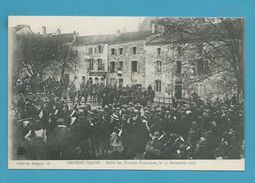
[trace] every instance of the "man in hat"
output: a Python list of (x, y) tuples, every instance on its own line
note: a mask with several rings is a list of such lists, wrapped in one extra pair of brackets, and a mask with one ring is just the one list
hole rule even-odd
[(20, 93), (24, 93), (24, 85), (21, 79), (18, 79), (16, 85), (17, 89), (17, 93), (20, 94)]
[(52, 159), (56, 160), (57, 159), (65, 159), (65, 153), (67, 150), (67, 144), (69, 135), (69, 131), (65, 124), (65, 123), (63, 118), (58, 118), (56, 122), (57, 122), (57, 126), (52, 133), (52, 134), (49, 138), (50, 154)]
[(83, 79), (81, 84), (80, 85), (80, 89), (78, 93), (78, 101), (81, 102), (82, 98), (83, 96), (84, 98), (84, 100), (85, 104), (86, 104), (88, 95), (86, 91), (86, 86), (85, 79)]
[(147, 144), (145, 148), (144, 157), (146, 159), (158, 159), (160, 157), (163, 145), (163, 143), (161, 142), (159, 138), (160, 138), (160, 133), (157, 131), (155, 131), (152, 137), (152, 138)]
[(45, 157), (46, 143), (45, 145), (46, 140), (46, 136), (45, 132), (42, 128), (41, 124), (39, 120), (36, 120), (38, 121), (34, 121), (30, 126), (30, 130), (28, 132), (24, 137), (28, 143), (29, 146), (28, 149), (27, 148), (30, 158), (31, 158), (39, 160), (44, 159)]
[(18, 118), (24, 118), (25, 108), (25, 98), (23, 94), (24, 93), (20, 93), (18, 97), (17, 104), (17, 110)]
[(73, 104), (74, 104), (76, 95), (76, 84), (75, 86), (74, 82), (71, 82), (70, 86), (69, 87), (69, 97)]

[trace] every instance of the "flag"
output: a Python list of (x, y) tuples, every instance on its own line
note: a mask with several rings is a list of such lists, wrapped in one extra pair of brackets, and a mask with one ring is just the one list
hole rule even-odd
[(141, 115), (141, 116), (145, 116), (145, 112), (143, 106), (140, 111)]
[(40, 120), (43, 116), (43, 112), (42, 110), (39, 114), (39, 115)]
[(75, 122), (77, 118), (75, 117), (71, 117), (71, 120), (70, 127), (73, 123), (74, 125), (74, 121)]
[(73, 117), (74, 113), (75, 115), (75, 111), (74, 109), (70, 116), (71, 117)]

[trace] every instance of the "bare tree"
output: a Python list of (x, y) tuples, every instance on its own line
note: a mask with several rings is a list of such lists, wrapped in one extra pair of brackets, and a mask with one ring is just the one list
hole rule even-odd
[(77, 56), (77, 52), (72, 48), (72, 42), (68, 42), (59, 35), (48, 36), (38, 35), (20, 35), (15, 37), (15, 44), (17, 45), (14, 51), (15, 51), (13, 58), (14, 65), (18, 68), (24, 68), (29, 74), (35, 78), (40, 77), (41, 79), (45, 71), (50, 71), (59, 72), (63, 79), (64, 73), (67, 70), (72, 70), (73, 66), (78, 64)]
[(15, 40), (15, 43), (13, 43), (17, 45), (14, 55), (14, 59), (13, 61), (19, 65), (21, 67), (25, 68), (27, 72), (28, 73), (35, 78), (40, 77), (42, 77), (43, 73), (43, 70), (50, 66), (52, 63), (54, 52), (52, 41), (50, 37), (45, 37), (38, 35), (18, 35)]
[[(243, 19), (217, 18), (165, 18), (159, 20), (159, 24), (164, 26), (164, 31), (160, 34), (171, 43), (182, 46), (184, 50), (189, 50), (192, 44), (193, 46), (192, 55), (186, 56), (197, 60), (209, 61), (210, 65), (210, 71), (203, 77), (194, 77), (192, 82), (196, 82), (194, 80), (200, 81), (218, 73), (222, 73), (227, 88), (230, 86), (236, 85), (237, 93), (237, 97), (242, 96), (243, 98), (244, 90), (244, 23)], [(183, 76), (189, 77), (190, 75), (189, 71), (184, 71)]]
[(55, 38), (54, 36), (54, 41), (56, 44), (55, 50), (54, 51), (52, 68), (58, 70), (62, 78), (64, 78), (64, 75), (65, 71), (74, 71), (74, 68), (79, 67), (78, 53), (73, 47), (73, 42), (66, 42), (60, 37), (62, 36), (56, 36)]

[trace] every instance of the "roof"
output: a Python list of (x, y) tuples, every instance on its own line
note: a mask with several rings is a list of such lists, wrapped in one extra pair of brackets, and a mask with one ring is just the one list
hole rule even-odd
[(13, 31), (17, 34), (34, 34), (33, 31), (32, 31), (30, 26), (26, 25), (18, 25), (14, 27), (13, 26)]
[(101, 35), (82, 36), (77, 37), (76, 43), (74, 44), (78, 45), (95, 44), (105, 43), (112, 44), (116, 44), (126, 42), (136, 41), (140, 40), (144, 40), (151, 35), (151, 32), (149, 31), (141, 31), (139, 32), (131, 32), (121, 33), (120, 36), (116, 36), (115, 34)]
[(150, 37), (146, 43), (146, 45), (163, 44), (175, 43), (190, 42), (198, 39), (199, 37), (200, 36), (195, 36), (191, 34), (183, 32), (172, 32), (170, 33), (157, 34), (155, 35)]
[(90, 36), (81, 36), (77, 37), (77, 39), (75, 43), (77, 45), (93, 44), (100, 43), (104, 43), (108, 42), (107, 43), (114, 39), (115, 35), (92, 35)]
[(219, 40), (232, 38), (234, 37), (238, 39), (243, 39), (242, 36), (240, 29), (241, 29), (239, 20), (234, 20), (232, 21), (233, 27), (234, 25), (236, 29), (232, 33), (232, 35), (228, 32), (222, 23), (208, 24), (201, 24), (200, 27), (197, 27), (197, 32), (196, 33), (188, 30), (182, 29), (177, 30), (173, 31), (167, 31), (163, 33), (154, 35), (151, 36), (146, 43), (148, 45), (160, 44), (179, 43), (183, 43), (192, 42), (200, 40)]
[(67, 34), (63, 34), (49, 35), (52, 36), (57, 37), (61, 38), (61, 39), (64, 43), (68, 43), (73, 41), (74, 37), (73, 33), (65, 33)]

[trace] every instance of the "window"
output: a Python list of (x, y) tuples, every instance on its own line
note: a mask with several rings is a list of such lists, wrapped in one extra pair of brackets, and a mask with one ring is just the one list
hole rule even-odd
[(94, 66), (93, 59), (89, 59), (89, 70), (94, 70)]
[(156, 72), (162, 72), (162, 62), (160, 61), (156, 61)]
[(197, 70), (199, 75), (203, 74), (203, 70), (204, 66), (203, 65), (203, 61), (201, 60), (198, 61)]
[(82, 76), (82, 81), (85, 81), (85, 76)]
[(102, 53), (103, 52), (103, 48), (100, 44), (98, 47), (98, 53)]
[(157, 48), (157, 54), (160, 55), (161, 53), (161, 48)]
[(182, 98), (182, 83), (181, 82), (177, 82), (175, 85), (175, 98), (180, 99)]
[(133, 72), (137, 72), (138, 70), (138, 65), (137, 61), (132, 61), (131, 64), (131, 71)]
[(123, 61), (119, 61), (119, 65), (118, 70), (122, 71), (123, 69)]
[(197, 70), (195, 66), (195, 62), (193, 60), (191, 63), (192, 75), (196, 75), (197, 71)]
[(123, 48), (119, 48), (119, 54), (122, 55), (123, 55)]
[(135, 54), (137, 54), (137, 47), (133, 47), (132, 49), (132, 53)]
[(70, 81), (70, 75), (68, 74), (64, 74), (64, 80), (66, 85), (69, 85)]
[(113, 73), (115, 72), (115, 62), (110, 62), (110, 72)]
[(205, 60), (204, 63), (204, 73), (205, 75), (209, 74), (209, 64), (208, 60)]
[(97, 59), (98, 70), (104, 70), (103, 65), (102, 59)]
[(156, 80), (155, 83), (155, 91), (157, 92), (161, 92), (161, 81), (160, 80)]
[(197, 71), (199, 75), (207, 75), (209, 72), (209, 62), (207, 60), (203, 61), (204, 60), (199, 60), (198, 63), (197, 67)]
[(177, 49), (177, 57), (181, 57), (183, 54), (183, 48), (180, 46), (178, 46)]
[(111, 55), (115, 55), (115, 49), (113, 47), (111, 50)]
[(182, 66), (181, 61), (177, 61), (176, 64), (177, 64), (177, 68), (176, 71), (177, 75), (180, 75), (182, 71)]
[(92, 54), (93, 52), (93, 48), (89, 48), (89, 54)]

